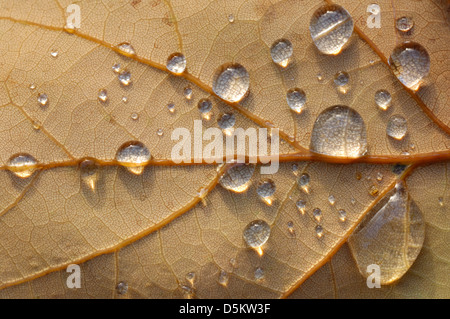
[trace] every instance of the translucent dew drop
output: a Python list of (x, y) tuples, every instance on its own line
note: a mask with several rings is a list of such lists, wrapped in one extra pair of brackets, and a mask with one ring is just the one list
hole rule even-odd
[(257, 267), (254, 273), (254, 275), (255, 279), (259, 281), (260, 280), (264, 279), (264, 271), (261, 267)]
[(126, 86), (130, 85), (131, 81), (131, 73), (129, 71), (125, 70), (119, 74), (118, 78), (121, 85)]
[(325, 155), (331, 156), (353, 158), (361, 157), (367, 153), (367, 138), (365, 124), (361, 116), (354, 110), (346, 106), (340, 105), (336, 105), (324, 110), (317, 118), (314, 124), (311, 137), (310, 148), (311, 151)]
[(236, 120), (235, 115), (231, 113), (227, 113), (220, 115), (217, 122), (219, 127), (223, 130), (223, 133), (227, 135), (231, 135), (233, 131)]
[(132, 113), (131, 115), (131, 119), (136, 121), (137, 120), (139, 119), (139, 114), (137, 113)]
[(203, 98), (198, 103), (198, 109), (204, 119), (209, 119), (211, 115), (212, 106), (213, 106), (211, 101), (209, 99)]
[(221, 270), (219, 274), (219, 280), (218, 280), (221, 285), (226, 287), (228, 285), (229, 277), (228, 273), (226, 271), (222, 270)]
[(317, 225), (315, 228), (315, 232), (317, 237), (320, 238), (324, 237), (323, 236), (323, 227), (321, 225)]
[(214, 76), (213, 81), (213, 90), (215, 94), (224, 100), (233, 103), (241, 101), (249, 92), (250, 79), (247, 71), (242, 65), (235, 63), (226, 63), (217, 69)]
[(295, 235), (294, 223), (292, 221), (288, 221), (287, 224), (288, 231), (292, 236)]
[(227, 16), (229, 22), (232, 23), (235, 21), (235, 18), (233, 14), (229, 14), (228, 17)]
[(117, 294), (122, 295), (126, 294), (128, 290), (128, 284), (126, 282), (122, 281), (118, 283), (116, 287)]
[(228, 190), (232, 191), (236, 193), (241, 193), (246, 191), (250, 185), (252, 176), (253, 176), (255, 169), (255, 165), (245, 164), (235, 164), (232, 166), (220, 177), (219, 182), (221, 186)]
[(309, 174), (305, 173), (303, 173), (297, 180), (297, 182), (299, 186), (304, 192), (309, 193), (310, 183), (310, 178)]
[(339, 219), (341, 222), (345, 222), (347, 218), (347, 214), (345, 210), (344, 209), (340, 209), (338, 212)]
[(407, 122), (405, 118), (403, 116), (399, 115), (394, 115), (389, 118), (388, 123), (386, 129), (386, 134), (391, 137), (397, 140), (400, 140), (404, 138), (407, 132)]
[(383, 110), (387, 110), (391, 104), (392, 100), (391, 94), (386, 90), (380, 89), (382, 90), (378, 90), (375, 94), (375, 102), (378, 107)]
[(188, 272), (190, 273), (186, 274), (186, 277), (185, 277), (188, 282), (190, 282), (190, 283), (193, 287), (195, 279), (195, 276), (196, 278), (195, 272)]
[(58, 52), (57, 50), (52, 50), (50, 53), (53, 58), (57, 58), (59, 53)]
[(444, 206), (444, 198), (443, 197), (439, 197), (438, 200), (439, 205), (442, 207)]
[(348, 73), (344, 71), (341, 71), (337, 73), (334, 78), (334, 82), (338, 91), (344, 94), (345, 94), (348, 92), (349, 88), (349, 83), (350, 77)]
[(396, 20), (396, 26), (397, 30), (402, 32), (406, 32), (410, 31), (413, 27), (414, 26), (414, 22), (412, 18), (404, 16)]
[(330, 205), (334, 205), (336, 201), (335, 197), (332, 195), (331, 194), (328, 198), (328, 201)]
[(296, 206), (298, 210), (299, 210), (302, 215), (306, 214), (305, 213), (306, 203), (304, 200), (299, 200), (296, 202)]
[(98, 99), (99, 101), (104, 103), (106, 102), (108, 98), (107, 91), (106, 89), (101, 89), (100, 91), (99, 89), (98, 95)]
[(299, 114), (302, 112), (305, 106), (306, 102), (306, 96), (305, 92), (301, 89), (297, 88), (293, 88), (288, 90), (286, 95), (287, 103), (291, 110)]
[(169, 103), (167, 106), (168, 109), (170, 113), (173, 113), (171, 114), (175, 113), (175, 104), (173, 103)]
[(292, 44), (289, 40), (285, 39), (279, 39), (273, 43), (270, 49), (270, 51), (273, 62), (279, 65), (284, 68), (287, 67), (290, 61), (293, 52), (293, 48)]
[(123, 42), (117, 45), (117, 49), (119, 50), (119, 53), (125, 56), (130, 57), (131, 57), (137, 54), (135, 50), (131, 44), (127, 42)]
[(115, 63), (112, 67), (113, 72), (116, 73), (120, 73), (121, 71), (121, 65), (119, 63)]
[(161, 128), (159, 128), (159, 130), (158, 128), (156, 132), (158, 136), (162, 136), (164, 133), (163, 129)]
[(321, 209), (317, 208), (316, 207), (313, 211), (313, 215), (314, 219), (318, 222), (320, 222), (322, 217), (322, 213)]
[(128, 171), (136, 175), (139, 175), (143, 173), (145, 166), (151, 158), (150, 152), (146, 146), (142, 143), (137, 141), (131, 141), (123, 144), (118, 150), (116, 154), (116, 159), (119, 163), (121, 165), (127, 168)]
[(193, 95), (193, 91), (191, 87), (186, 87), (185, 89), (184, 87), (183, 93), (184, 97), (188, 100), (191, 100)]
[(379, 190), (377, 186), (373, 185), (371, 186), (370, 186), (369, 190), (369, 194), (373, 196), (377, 196), (379, 194)]
[(352, 18), (346, 9), (338, 5), (333, 4), (331, 5), (325, 5), (316, 10), (311, 19), (309, 27), (311, 36), (314, 42), (314, 43), (321, 53), (332, 55), (335, 55), (340, 53), (344, 46), (348, 41), (353, 32), (354, 23)]
[(46, 106), (48, 102), (48, 97), (46, 93), (40, 93), (38, 96), (37, 100), (40, 105), (42, 106)]
[(20, 153), (12, 156), (9, 160), (7, 164), (7, 168), (18, 177), (23, 178), (27, 178), (31, 176), (35, 171), (37, 167), (38, 162), (34, 157), (29, 154), (25, 153)]
[(79, 165), (80, 169), (81, 180), (90, 190), (95, 191), (98, 180), (99, 179), (98, 166), (94, 160), (92, 159), (83, 159), (85, 160), (81, 161)]
[(349, 238), (348, 242), (352, 253), (355, 259), (360, 272), (365, 277), (370, 276), (366, 267), (372, 264), (376, 264), (380, 266), (381, 284), (384, 285), (394, 282), (403, 276), (411, 266), (417, 257), (422, 247), (425, 235), (425, 224), (421, 212), (411, 199), (403, 183), (397, 183), (393, 194), (388, 194), (384, 201), (382, 201), (369, 212), (368, 216)]
[(269, 225), (265, 221), (261, 220), (254, 220), (247, 225), (244, 230), (243, 235), (244, 240), (247, 245), (252, 248), (258, 250), (266, 243), (269, 238), (271, 230)]
[(430, 58), (425, 48), (417, 43), (408, 41), (396, 47), (393, 51), (389, 59), (389, 64), (397, 78), (408, 88), (414, 91), (418, 90), (423, 81), (423, 78), (429, 74), (430, 68)]
[(174, 74), (180, 74), (184, 72), (186, 68), (186, 60), (185, 56), (181, 53), (174, 53), (169, 56), (169, 57), (166, 64), (167, 69)]
[(128, 98), (129, 97), (123, 96), (121, 100), (122, 100), (123, 103), (127, 103), (128, 102)]
[(261, 181), (257, 187), (256, 191), (261, 200), (267, 204), (267, 205), (271, 205), (273, 202), (273, 196), (275, 192), (276, 188), (276, 187), (275, 183), (271, 180), (270, 179), (266, 179), (266, 180)]
[(29, 89), (32, 90), (36, 89), (36, 85), (33, 83), (29, 85)]

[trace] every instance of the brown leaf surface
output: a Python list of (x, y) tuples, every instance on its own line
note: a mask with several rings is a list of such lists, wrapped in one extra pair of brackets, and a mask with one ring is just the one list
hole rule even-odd
[[(1, 190), (0, 201), (0, 297), (147, 297), (156, 298), (179, 297), (219, 298), (242, 297), (274, 298), (287, 296), (331, 258), (366, 214), (393, 186), (397, 177), (392, 172), (392, 163), (403, 162), (417, 165), (449, 158), (450, 141), (448, 133), (448, 22), (444, 2), (413, 16), (416, 22), (414, 40), (423, 44), (430, 53), (432, 70), (426, 86), (417, 95), (402, 87), (385, 63), (386, 57), (398, 41), (397, 35), (381, 36), (380, 30), (365, 30), (358, 17), (366, 17), (364, 1), (344, 3), (361, 29), (350, 38), (350, 45), (337, 57), (319, 55), (311, 40), (308, 27), (310, 17), (323, 1), (201, 1), (188, 5), (183, 1), (155, 1), (138, 2), (84, 1), (80, 3), (82, 15), (81, 28), (72, 35), (64, 31), (66, 1), (0, 1), (0, 140)], [(276, 184), (275, 202), (269, 207), (256, 195), (256, 184), (264, 177), (255, 172), (250, 189), (244, 194), (231, 193), (216, 184), (226, 166), (208, 165), (173, 166), (169, 159), (174, 142), (170, 137), (174, 128), (183, 127), (193, 131), (193, 121), (200, 118), (196, 101), (209, 96), (214, 104), (214, 116), (204, 127), (215, 127), (219, 113), (232, 112), (236, 115), (236, 127), (278, 127), (283, 140), (280, 151), (282, 163), (279, 172), (270, 177)], [(313, 155), (308, 151), (314, 119), (326, 108), (336, 104), (344, 104), (356, 109), (365, 121), (370, 153), (352, 165), (350, 160)], [(229, 104), (214, 96), (211, 89), (213, 74), (220, 65), (231, 61), (241, 63), (250, 73), (251, 94), (240, 104)], [(128, 140), (139, 140), (147, 146), (154, 158), (142, 176), (133, 176), (113, 161), (118, 147)], [(253, 219), (264, 219), (271, 225), (272, 233), (262, 257), (246, 247), (242, 237), (243, 228)], [(443, 217), (427, 205), (420, 183), (409, 182), (418, 176), (430, 184), (446, 164), (438, 164), (414, 171), (408, 182), (413, 198), (422, 203), (427, 222)], [(31, 153), (39, 162), (41, 170), (26, 180), (19, 180), (4, 168), (10, 156), (19, 152)], [(273, 41), (281, 37), (290, 39), (294, 47), (294, 59), (288, 68), (282, 70), (271, 61), (269, 49)], [(100, 179), (96, 193), (90, 192), (82, 183), (77, 165), (84, 157), (93, 157), (100, 162)], [(395, 112), (408, 120), (408, 136), (401, 141), (394, 142), (385, 135), (387, 119)], [(308, 97), (306, 112), (294, 116), (286, 104), (285, 92), (292, 87), (303, 87)], [(164, 63), (172, 52), (184, 52), (188, 62), (188, 72), (179, 77), (167, 74)], [(68, 289), (65, 284), (67, 264), (82, 263), (82, 289)], [(343, 69), (351, 75), (351, 90), (347, 95), (338, 94), (333, 85), (333, 75)], [(378, 111), (373, 101), (374, 92), (381, 88), (389, 89), (394, 105), (386, 112)], [(111, 68), (117, 62), (132, 73), (132, 85), (122, 88)], [(317, 239), (312, 211), (317, 206), (323, 210), (324, 238)], [(130, 42), (138, 53), (129, 59), (118, 55), (114, 46), (125, 41)], [(301, 171), (311, 175), (311, 192), (307, 195), (297, 187), (296, 180)], [(344, 247), (334, 258), (345, 269), (352, 262)], [(429, 243), (423, 251), (448, 257), (448, 247), (436, 248)], [(48, 93), (50, 103), (43, 109), (36, 101), (38, 92)], [(326, 265), (306, 282), (327, 280)], [(118, 296), (115, 287), (121, 281), (127, 282), (129, 289), (126, 295)], [(96, 100), (99, 89), (108, 90), (108, 102), (105, 106)], [(294, 205), (299, 198), (307, 202), (306, 214), (302, 216)], [(381, 5), (383, 19), (393, 20), (391, 5)], [(182, 90), (189, 85), (193, 90), (193, 99), (185, 100)], [(339, 221), (337, 209), (346, 209), (348, 217), (345, 223)], [(254, 274), (257, 266), (264, 270), (264, 280), (255, 280)], [(221, 270), (230, 278), (226, 286), (219, 284)], [(428, 226), (427, 235), (432, 237), (440, 232)], [(430, 33), (428, 28), (436, 28), (442, 38), (432, 41), (438, 33)], [(332, 193), (337, 203), (331, 207), (327, 199)], [(295, 235), (288, 231), (287, 222), (293, 222)], [(448, 272), (448, 259), (444, 258), (442, 270)], [(191, 272), (196, 273), (192, 283), (185, 277)], [(172, 115), (167, 108), (173, 102), (176, 110)], [(387, 22), (381, 30), (393, 33)], [(131, 113), (139, 113), (138, 121), (131, 119)], [(52, 50), (59, 51), (56, 59), (49, 54)], [(235, 15), (234, 23), (227, 21), (230, 14)], [(293, 174), (292, 163), (300, 168)], [(155, 133), (163, 128), (162, 137)], [(322, 290), (316, 296), (328, 294)]]

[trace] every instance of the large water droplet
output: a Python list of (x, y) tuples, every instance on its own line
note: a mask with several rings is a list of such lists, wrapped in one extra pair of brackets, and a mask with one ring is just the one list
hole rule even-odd
[(28, 178), (33, 174), (37, 167), (37, 161), (34, 157), (29, 154), (25, 153), (20, 153), (12, 156), (9, 160), (7, 164), (7, 168), (17, 176), (21, 178)]
[(351, 250), (361, 274), (366, 277), (371, 273), (367, 273), (368, 265), (375, 264), (381, 266), (380, 279), (381, 284), (389, 284), (401, 278), (411, 266), (421, 250), (425, 235), (425, 226), (421, 213), (415, 204), (411, 200), (407, 191), (402, 183), (397, 183), (394, 194), (389, 197), (387, 201), (382, 201), (369, 212), (370, 219), (364, 221), (349, 238), (348, 242)]
[(311, 137), (310, 150), (314, 152), (330, 156), (354, 158), (360, 157), (366, 154), (367, 150), (367, 140), (365, 124), (360, 115), (355, 111), (347, 106), (337, 105), (324, 110), (315, 121)]
[(118, 150), (116, 154), (116, 159), (120, 165), (125, 166), (127, 170), (136, 175), (139, 175), (143, 173), (145, 166), (149, 161), (151, 157), (151, 155), (147, 147), (143, 143), (136, 141), (131, 141), (123, 144)]
[(389, 107), (391, 103), (392, 99), (391, 94), (386, 90), (378, 90), (375, 94), (375, 102), (379, 108), (383, 110), (387, 110)]
[(396, 20), (396, 29), (402, 32), (406, 32), (410, 31), (413, 27), (414, 26), (414, 22), (412, 18), (404, 16)]
[(279, 65), (284, 68), (288, 66), (290, 60), (293, 52), (293, 47), (290, 41), (286, 39), (279, 39), (272, 44), (270, 51), (273, 62)]
[(335, 55), (340, 52), (352, 34), (354, 25), (353, 20), (347, 10), (338, 5), (333, 4), (323, 6), (316, 10), (311, 19), (309, 27), (312, 39), (321, 53)]
[(167, 69), (171, 72), (175, 74), (180, 74), (184, 72), (186, 67), (186, 60), (185, 56), (181, 53), (174, 53), (169, 56), (169, 57), (166, 64)]
[(256, 190), (258, 195), (266, 204), (271, 205), (273, 202), (273, 196), (275, 192), (276, 188), (276, 187), (275, 183), (271, 180), (267, 179), (260, 182)]
[(386, 134), (391, 137), (397, 140), (399, 140), (403, 139), (407, 132), (407, 122), (405, 118), (403, 116), (399, 115), (395, 115), (391, 116), (388, 122), (386, 129)]
[(267, 241), (270, 235), (270, 227), (265, 221), (261, 220), (254, 220), (247, 225), (243, 233), (243, 237), (247, 245), (253, 248), (257, 249), (264, 245)]
[(213, 91), (221, 98), (227, 101), (232, 103), (241, 101), (248, 93), (250, 82), (249, 75), (246, 69), (242, 65), (235, 63), (228, 63), (221, 66), (216, 72), (214, 76), (213, 83)]
[(130, 57), (136, 55), (136, 51), (135, 50), (131, 44), (127, 42), (123, 42), (117, 45), (117, 49), (119, 50), (119, 53), (125, 56)]
[(305, 93), (302, 89), (296, 88), (292, 89), (289, 89), (286, 96), (288, 105), (291, 109), (293, 111), (299, 114), (301, 113), (304, 108), (306, 101), (306, 95)]
[(418, 90), (423, 81), (423, 78), (429, 74), (430, 66), (430, 58), (424, 47), (417, 43), (413, 42), (405, 42), (394, 49), (389, 59), (389, 64), (397, 78), (407, 87), (414, 91)]
[(85, 159), (80, 163), (79, 168), (80, 166), (81, 179), (84, 183), (87, 186), (93, 191), (97, 190), (96, 189), (96, 185), (99, 177), (98, 168), (98, 167), (95, 161), (91, 159)]
[(255, 169), (255, 165), (245, 164), (234, 164), (220, 177), (219, 181), (220, 185), (226, 189), (230, 190), (237, 193), (241, 193), (246, 191), (250, 185), (250, 181), (254, 173)]

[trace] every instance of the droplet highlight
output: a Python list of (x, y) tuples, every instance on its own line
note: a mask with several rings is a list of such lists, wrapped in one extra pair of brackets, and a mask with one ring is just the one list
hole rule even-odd
[(98, 166), (94, 160), (92, 159), (83, 159), (85, 160), (81, 161), (79, 165), (80, 169), (81, 180), (90, 190), (95, 191), (98, 180), (99, 179)]

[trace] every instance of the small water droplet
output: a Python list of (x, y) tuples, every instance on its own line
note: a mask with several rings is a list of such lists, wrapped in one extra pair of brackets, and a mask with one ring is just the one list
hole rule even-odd
[(46, 93), (40, 93), (38, 96), (37, 100), (40, 105), (42, 106), (46, 106), (48, 102), (48, 97)]
[(116, 159), (119, 164), (127, 168), (128, 171), (136, 175), (139, 175), (143, 173), (145, 166), (149, 161), (151, 159), (151, 155), (147, 147), (143, 143), (136, 141), (131, 141), (123, 144), (118, 150), (116, 154)]
[(36, 89), (36, 85), (33, 83), (29, 85), (29, 89), (32, 90)]
[(375, 94), (375, 102), (379, 108), (383, 110), (387, 110), (391, 104), (392, 98), (390, 93), (386, 90), (378, 90)]
[(378, 182), (382, 181), (383, 177), (383, 174), (380, 172), (378, 172), (377, 175), (376, 179), (378, 180), (376, 181), (380, 181)]
[(348, 41), (353, 32), (354, 23), (352, 18), (346, 9), (338, 5), (333, 4), (331, 5), (325, 5), (316, 10), (311, 18), (309, 27), (311, 36), (314, 42), (314, 43), (321, 53), (335, 55), (340, 53), (344, 46)]
[(397, 140), (399, 140), (403, 139), (407, 132), (407, 122), (405, 118), (403, 116), (399, 115), (395, 115), (391, 116), (388, 122), (386, 129), (386, 134), (391, 137)]
[(344, 94), (345, 94), (348, 92), (349, 86), (349, 80), (350, 78), (348, 73), (344, 71), (341, 71), (337, 73), (334, 78), (334, 82), (338, 91)]
[(33, 174), (37, 167), (38, 162), (34, 157), (29, 154), (25, 153), (20, 153), (12, 156), (9, 160), (7, 164), (7, 168), (13, 173), (17, 176), (21, 178), (28, 178)]
[(161, 128), (159, 128), (159, 130), (158, 128), (156, 132), (158, 136), (162, 136), (164, 133), (163, 129)]
[(316, 75), (318, 81), (321, 82), (323, 81), (323, 75), (319, 73)]
[(397, 30), (402, 32), (406, 32), (410, 31), (413, 27), (414, 26), (414, 22), (412, 18), (404, 16), (396, 20), (396, 26)]
[(286, 99), (287, 97), (287, 103), (291, 110), (299, 114), (301, 113), (304, 108), (306, 101), (306, 95), (304, 91), (298, 88), (293, 88), (295, 89), (289, 89), (287, 92)]
[(181, 53), (174, 53), (169, 56), (169, 57), (166, 64), (167, 69), (171, 72), (175, 74), (180, 74), (184, 72), (186, 68), (186, 60), (185, 56)]
[(209, 120), (212, 108), (212, 103), (209, 99), (203, 98), (198, 103), (198, 108), (203, 118)]
[(127, 42), (123, 42), (117, 45), (117, 49), (119, 50), (119, 53), (125, 56), (130, 57), (136, 55), (136, 51), (135, 50), (131, 44)]
[(377, 196), (379, 194), (379, 190), (377, 186), (373, 185), (369, 188), (369, 194), (373, 196)]
[(265, 221), (261, 220), (254, 220), (247, 225), (243, 233), (243, 237), (247, 245), (252, 248), (258, 249), (266, 243), (269, 238), (271, 230), (269, 225)]
[(127, 103), (128, 102), (128, 98), (129, 97), (123, 96), (121, 100), (122, 100), (123, 103)]
[(303, 173), (297, 180), (297, 182), (300, 188), (307, 193), (309, 193), (310, 183), (310, 178), (309, 174), (305, 173)]
[(219, 282), (221, 285), (226, 287), (228, 285), (229, 277), (228, 273), (226, 271), (222, 270), (221, 270), (219, 274)]
[(295, 234), (294, 224), (293, 221), (289, 221), (287, 223), (288, 231), (293, 237)]
[(242, 65), (235, 63), (226, 63), (217, 69), (214, 76), (213, 83), (213, 90), (215, 94), (224, 100), (232, 103), (241, 101), (248, 93), (250, 82), (249, 75), (246, 69)]
[(336, 201), (334, 196), (332, 195), (331, 194), (328, 198), (328, 200), (330, 204), (330, 205), (334, 205)]
[(356, 158), (363, 156), (367, 153), (367, 138), (365, 124), (361, 116), (354, 110), (346, 106), (341, 105), (337, 105), (328, 108), (319, 114), (314, 124), (311, 137), (310, 150), (314, 152), (326, 155), (339, 157)]
[(183, 92), (184, 96), (187, 100), (191, 100), (193, 93), (193, 91), (191, 87), (187, 87), (185, 88), (184, 88)]
[(322, 238), (323, 236), (323, 227), (321, 225), (317, 225), (315, 228), (316, 235), (318, 238)]
[(397, 175), (401, 175), (405, 170), (407, 167), (407, 165), (401, 164), (395, 164), (392, 169), (392, 172)]
[(80, 167), (81, 179), (84, 183), (85, 185), (89, 187), (90, 190), (95, 191), (96, 189), (96, 185), (99, 177), (98, 168), (98, 167), (96, 163), (93, 159), (84, 159), (84, 160), (80, 162), (79, 167)]
[(175, 111), (175, 104), (173, 103), (169, 103), (167, 106), (167, 107), (169, 111), (169, 112), (173, 114)]
[(138, 120), (139, 118), (139, 114), (137, 113), (132, 113), (131, 115), (131, 119), (134, 120)]
[(228, 20), (231, 24), (232, 23), (235, 21), (235, 18), (233, 14), (229, 14), (228, 16)]
[(119, 295), (123, 295), (127, 293), (128, 289), (128, 284), (126, 282), (122, 281), (118, 283), (116, 287), (116, 290)]
[(350, 199), (352, 205), (355, 205), (356, 203), (356, 199), (352, 197), (351, 200)]
[(313, 216), (317, 222), (320, 222), (322, 217), (322, 213), (321, 209), (317, 208), (316, 207), (313, 211)]
[(186, 277), (185, 277), (187, 281), (189, 281), (192, 286), (193, 286), (195, 279), (195, 272), (188, 272), (190, 273), (186, 274)]
[(430, 66), (430, 58), (425, 48), (417, 43), (407, 41), (394, 49), (389, 59), (389, 64), (397, 78), (407, 87), (413, 91), (417, 91), (422, 83), (424, 78), (429, 74)]
[(236, 120), (235, 115), (231, 113), (226, 113), (219, 116), (218, 121), (218, 126), (223, 130), (224, 134), (229, 135), (231, 135), (233, 131)]
[(305, 214), (306, 202), (303, 200), (298, 200), (296, 203), (296, 205), (301, 214), (303, 215)]
[(347, 217), (347, 214), (345, 210), (341, 209), (338, 211), (339, 219), (341, 222), (345, 222)]
[(98, 100), (102, 102), (106, 102), (108, 98), (107, 94), (107, 90), (105, 89), (101, 89), (100, 91), (99, 89), (98, 96)]
[(122, 72), (121, 71), (121, 65), (119, 63), (115, 63), (112, 67), (113, 72), (118, 73)]
[(287, 67), (290, 61), (293, 52), (293, 48), (292, 44), (289, 40), (285, 39), (279, 39), (273, 43), (270, 49), (270, 51), (273, 62), (279, 65), (284, 68)]
[(243, 164), (234, 164), (220, 177), (219, 181), (220, 185), (226, 189), (230, 190), (237, 193), (241, 193), (246, 191), (250, 185), (250, 181), (254, 173), (255, 169), (255, 165)]
[(439, 197), (438, 200), (439, 205), (442, 207), (444, 206), (444, 201), (443, 197)]
[(58, 56), (58, 51), (56, 50), (52, 50), (50, 53), (53, 58), (57, 58)]
[(231, 266), (234, 268), (236, 268), (237, 264), (237, 262), (235, 258), (231, 258), (229, 261)]
[(273, 194), (275, 193), (276, 187), (275, 183), (271, 180), (270, 179), (266, 179), (266, 180), (261, 181), (257, 187), (257, 193), (262, 200), (267, 204), (270, 205), (273, 203)]
[(131, 82), (131, 73), (129, 71), (125, 70), (121, 72), (118, 77), (120, 83), (124, 86), (128, 86)]

